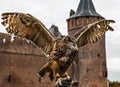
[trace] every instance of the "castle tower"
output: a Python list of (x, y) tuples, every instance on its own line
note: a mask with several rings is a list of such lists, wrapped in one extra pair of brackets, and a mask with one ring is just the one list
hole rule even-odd
[(60, 32), (58, 28), (58, 26), (54, 25), (52, 25), (49, 30), (50, 33), (56, 38), (60, 38), (62, 35)]
[[(80, 83), (75, 86), (74, 84), (74, 87), (107, 87), (107, 76), (106, 59), (105, 42), (105, 36), (103, 36), (101, 40), (94, 44), (89, 44), (83, 47), (79, 48), (79, 62), (76, 62), (76, 64), (73, 64), (72, 70), (72, 74), (76, 82), (76, 83)], [(68, 31), (69, 35), (72, 35), (82, 28), (82, 27), (86, 25), (94, 22), (97, 21), (104, 19), (101, 15), (97, 13), (94, 7), (92, 0), (80, 0), (80, 2), (76, 12), (75, 13), (72, 9), (70, 12), (70, 16), (67, 20), (68, 26)], [(76, 65), (78, 66), (73, 66)]]

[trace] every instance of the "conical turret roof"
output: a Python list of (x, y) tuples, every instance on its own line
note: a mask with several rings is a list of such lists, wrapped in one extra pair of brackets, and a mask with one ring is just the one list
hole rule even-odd
[(72, 16), (70, 18), (80, 17), (84, 17), (89, 16), (87, 17), (91, 16), (100, 17), (104, 18), (99, 14), (97, 13), (94, 7), (92, 0), (80, 0), (79, 6), (78, 7), (76, 13)]

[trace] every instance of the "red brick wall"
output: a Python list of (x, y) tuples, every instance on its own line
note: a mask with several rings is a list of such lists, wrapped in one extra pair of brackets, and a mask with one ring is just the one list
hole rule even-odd
[[(42, 67), (48, 60), (48, 58), (47, 58), (43, 55), (41, 50), (39, 49), (34, 45), (30, 42), (22, 39), (20, 38), (15, 38), (15, 41), (11, 43), (10, 41), (10, 37), (9, 35), (0, 33), (0, 87), (54, 87), (52, 83), (50, 81), (47, 75), (44, 78), (43, 77), (41, 82), (39, 82), (39, 78), (36, 73), (39, 71), (40, 67)], [(3, 40), (4, 39), (6, 40)]]
[[(83, 47), (79, 48), (79, 66), (80, 64), (79, 71), (79, 75), (76, 76), (79, 76), (79, 87), (107, 87), (107, 75), (106, 58), (105, 41), (105, 36), (103, 36), (101, 40), (94, 44), (89, 44)], [(83, 22), (78, 22), (78, 25), (74, 25), (68, 24), (69, 25), (68, 27), (68, 31), (69, 35), (73, 35), (75, 33), (79, 30), (81, 29), (81, 27), (90, 23), (92, 23), (98, 20), (100, 20), (103, 18), (93, 17), (79, 17), (81, 18), (77, 18), (77, 19), (82, 21)], [(68, 21), (68, 23), (70, 23), (69, 21), (74, 21), (75, 19), (73, 18), (74, 19), (69, 19)], [(72, 69), (74, 72), (74, 67)]]

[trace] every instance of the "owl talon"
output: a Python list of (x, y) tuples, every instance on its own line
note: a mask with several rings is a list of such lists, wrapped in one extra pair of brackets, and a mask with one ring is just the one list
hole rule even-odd
[(66, 77), (61, 77), (56, 80), (55, 87), (69, 87), (72, 82), (72, 80), (70, 76), (68, 75), (64, 76)]
[(63, 78), (58, 78), (56, 82), (55, 83), (55, 87), (59, 86), (57, 85), (63, 86), (62, 83)]

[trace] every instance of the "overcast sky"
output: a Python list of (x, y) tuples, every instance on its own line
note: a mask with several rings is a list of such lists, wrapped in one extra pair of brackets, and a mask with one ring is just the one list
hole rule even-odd
[[(53, 24), (57, 25), (62, 33), (62, 34), (67, 35), (67, 26), (66, 19), (69, 18), (69, 13), (70, 9), (74, 9), (76, 11), (77, 8), (80, 0), (0, 0), (0, 14), (4, 12), (16, 12), (29, 13), (41, 20), (45, 25), (48, 29)], [(116, 21), (116, 23), (111, 25), (115, 30), (114, 32), (107, 32), (106, 39), (106, 44), (107, 62), (109, 74), (108, 78), (111, 80), (120, 81), (120, 28), (119, 30), (120, 24), (120, 0), (92, 0), (96, 9), (97, 12), (101, 15), (107, 19), (112, 19)], [(4, 29), (4, 28), (0, 23), (0, 32), (5, 32)]]

